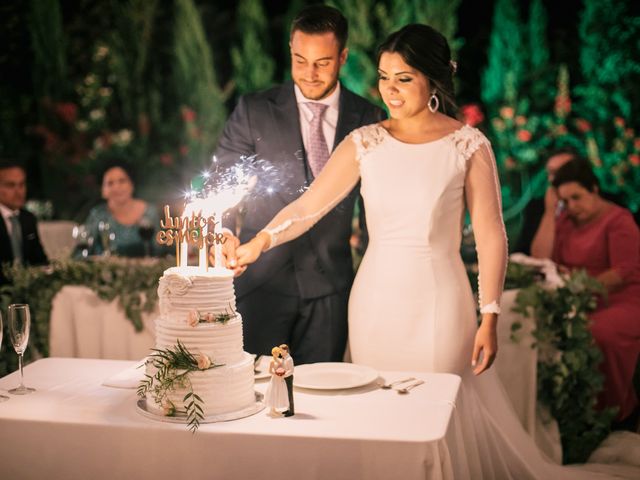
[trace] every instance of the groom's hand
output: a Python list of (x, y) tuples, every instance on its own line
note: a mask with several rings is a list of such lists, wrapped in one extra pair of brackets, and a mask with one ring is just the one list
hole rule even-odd
[[(237, 276), (243, 273), (246, 269), (246, 267), (239, 267), (237, 259), (236, 250), (240, 244), (240, 240), (228, 229), (224, 229), (223, 234), (226, 240), (222, 245), (221, 251), (222, 253), (222, 262), (225, 267), (234, 271), (234, 276)], [(215, 265), (215, 245), (210, 247), (209, 253), (211, 265)]]
[(262, 252), (266, 250), (272, 240), (267, 232), (261, 231), (251, 241), (239, 246), (236, 250), (237, 262), (238, 268), (246, 268), (246, 266), (254, 262), (258, 259)]

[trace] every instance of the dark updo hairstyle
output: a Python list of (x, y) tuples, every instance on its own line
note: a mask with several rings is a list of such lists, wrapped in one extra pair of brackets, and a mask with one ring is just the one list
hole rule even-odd
[(123, 170), (127, 175), (134, 186), (136, 185), (135, 173), (133, 167), (129, 162), (119, 159), (115, 159), (111, 158), (104, 161), (101, 168), (99, 172), (99, 181), (101, 186), (104, 180), (105, 174), (110, 170), (114, 168), (119, 168)]
[(451, 52), (446, 38), (436, 30), (429, 26), (421, 24), (409, 24), (388, 36), (386, 40), (379, 46), (377, 58), (379, 65), (381, 54), (386, 53), (398, 53), (408, 65), (424, 74), (428, 79), (431, 85), (436, 91), (440, 105), (439, 109), (445, 113), (452, 116), (457, 108), (455, 101), (453, 81), (453, 75), (455, 71), (455, 67), (451, 60)]
[(299, 12), (292, 22), (290, 36), (292, 37), (297, 30), (307, 34), (314, 34), (333, 33), (338, 41), (340, 52), (346, 47), (348, 36), (348, 22), (341, 12), (335, 8), (324, 5), (314, 5), (305, 8)]
[(577, 157), (572, 159), (559, 168), (555, 174), (552, 184), (556, 188), (566, 183), (575, 182), (579, 184), (590, 192), (599, 192), (600, 187), (599, 182), (591, 167), (590, 162), (586, 159), (582, 157)]

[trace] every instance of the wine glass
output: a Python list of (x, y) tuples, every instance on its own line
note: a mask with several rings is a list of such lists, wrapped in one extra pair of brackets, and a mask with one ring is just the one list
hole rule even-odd
[[(3, 331), (2, 315), (0, 312), (0, 352), (2, 347)], [(9, 400), (9, 397), (0, 394), (0, 403)]]
[(92, 248), (94, 240), (87, 229), (85, 225), (78, 225), (73, 227), (72, 236), (74, 239), (76, 244), (76, 248), (80, 253), (81, 257), (85, 259), (88, 258), (90, 249)]
[(103, 221), (98, 222), (98, 230), (100, 234), (100, 238), (103, 249), (103, 255), (107, 257), (111, 255), (111, 243), (115, 238), (115, 233), (111, 232), (110, 223)]
[(28, 394), (36, 390), (25, 386), (23, 382), (23, 356), (28, 344), (31, 320), (29, 306), (26, 304), (10, 304), (8, 312), (8, 322), (10, 338), (14, 348), (19, 358), (20, 380), (20, 385), (13, 389), (9, 390), (9, 393), (16, 395)]
[(147, 218), (143, 217), (140, 221), (138, 225), (138, 231), (140, 236), (144, 243), (144, 253), (145, 257), (149, 257), (151, 254), (151, 241), (153, 237), (154, 229), (152, 222)]

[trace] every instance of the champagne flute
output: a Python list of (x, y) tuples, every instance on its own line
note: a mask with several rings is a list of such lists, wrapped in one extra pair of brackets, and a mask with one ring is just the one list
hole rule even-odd
[[(3, 328), (2, 315), (0, 311), (0, 352), (2, 347), (3, 332)], [(0, 394), (0, 403), (9, 400), (9, 397)]]
[(23, 354), (27, 347), (29, 338), (31, 318), (28, 304), (9, 304), (8, 318), (9, 334), (14, 348), (19, 358), (20, 380), (20, 385), (13, 389), (8, 392), (15, 395), (22, 395), (32, 393), (35, 389), (25, 386), (23, 380)]
[(111, 241), (115, 239), (115, 234), (112, 234), (109, 222), (100, 221), (98, 224), (98, 229), (100, 234), (100, 238), (103, 250), (103, 256), (107, 257), (111, 255)]
[(72, 235), (76, 243), (76, 250), (80, 252), (81, 257), (85, 259), (89, 257), (89, 251), (92, 246), (93, 240), (88, 231), (84, 225), (78, 225), (73, 227)]

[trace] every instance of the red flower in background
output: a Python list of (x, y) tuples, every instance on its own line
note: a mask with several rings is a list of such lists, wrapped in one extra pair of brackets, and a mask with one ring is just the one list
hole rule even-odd
[(185, 145), (181, 145), (179, 148), (179, 151), (181, 155), (186, 156), (189, 152), (189, 147)]
[(566, 96), (557, 96), (555, 100), (555, 110), (557, 114), (561, 116), (565, 116), (570, 113), (572, 104), (570, 98)]
[(638, 150), (640, 150), (640, 138), (636, 138), (634, 141), (634, 147)]
[(474, 127), (484, 121), (484, 115), (480, 108), (477, 104), (468, 104), (461, 107), (461, 112), (463, 117), (464, 123)]
[(36, 125), (31, 131), (35, 134), (40, 136), (44, 141), (43, 150), (50, 153), (57, 150), (60, 144), (60, 138), (54, 133), (45, 126), (43, 125)]
[(67, 124), (74, 124), (77, 118), (77, 107), (74, 103), (68, 102), (56, 103), (54, 109), (57, 116)]
[(629, 156), (629, 161), (632, 165), (637, 167), (640, 166), (640, 155), (636, 154), (633, 154)]
[(172, 155), (168, 153), (165, 153), (160, 155), (159, 159), (161, 164), (165, 166), (170, 166), (173, 164), (174, 160)]
[(522, 126), (526, 124), (527, 120), (525, 116), (519, 115), (515, 117), (515, 122), (517, 126)]
[(618, 127), (623, 128), (625, 125), (625, 120), (621, 117), (615, 117), (614, 120), (614, 124)]
[(189, 107), (183, 106), (181, 110), (182, 117), (185, 122), (190, 123), (194, 122), (197, 116), (195, 111)]
[(514, 116), (515, 112), (513, 108), (508, 106), (501, 107), (499, 112), (501, 117), (507, 119), (512, 119)]
[(531, 132), (527, 130), (523, 129), (517, 132), (517, 138), (522, 142), (527, 142), (531, 140), (532, 136)]
[(507, 157), (504, 163), (506, 168), (510, 170), (514, 169), (516, 166), (517, 165), (515, 161), (512, 157)]
[(584, 133), (591, 131), (592, 127), (590, 123), (586, 120), (582, 118), (578, 118), (575, 123), (578, 130)]

